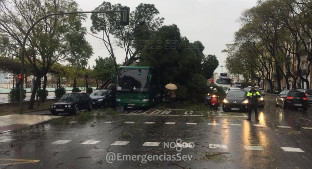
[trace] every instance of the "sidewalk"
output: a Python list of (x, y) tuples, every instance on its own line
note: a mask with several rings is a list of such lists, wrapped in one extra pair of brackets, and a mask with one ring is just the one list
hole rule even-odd
[(0, 104), (0, 134), (9, 132), (14, 130), (18, 130), (24, 128), (43, 123), (55, 118), (59, 118), (61, 116), (51, 116), (50, 112), (46, 109), (50, 106), (48, 105), (54, 101), (50, 100), (44, 103), (40, 103), (39, 107), (38, 104), (34, 104), (34, 110), (28, 110), (27, 106), (29, 105), (26, 101), (24, 104), (24, 109), (23, 107), (24, 112), (23, 114), (19, 114), (19, 104), (17, 103), (4, 104)]
[[(25, 128), (43, 123), (51, 120), (55, 118), (59, 118), (61, 116), (57, 116), (43, 115), (39, 113), (41, 112), (35, 112), (37, 113), (29, 114), (14, 114), (2, 116), (0, 116), (0, 134), (6, 133), (11, 131), (20, 129)], [(46, 113), (45, 111), (41, 111), (42, 114)]]

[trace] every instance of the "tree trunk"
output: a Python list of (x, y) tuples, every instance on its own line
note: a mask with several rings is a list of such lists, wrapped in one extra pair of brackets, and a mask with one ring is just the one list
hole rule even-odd
[(38, 89), (40, 85), (41, 80), (41, 76), (39, 75), (37, 75), (36, 78), (33, 89), (30, 100), (28, 107), (28, 109), (33, 109), (33, 107), (35, 99), (36, 94)]
[(74, 90), (77, 86), (76, 82), (76, 78), (74, 78), (73, 88)]
[[(45, 94), (47, 84), (47, 75), (44, 75), (44, 82), (43, 87), (43, 91)], [(43, 101), (43, 104), (46, 98), (46, 96), (44, 95), (41, 99), (42, 103)]]

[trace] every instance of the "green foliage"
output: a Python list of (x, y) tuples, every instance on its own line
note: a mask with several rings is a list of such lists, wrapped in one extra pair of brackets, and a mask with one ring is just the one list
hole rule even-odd
[[(8, 98), (11, 103), (18, 102), (20, 101), (20, 88), (15, 88), (11, 89), (11, 90), (8, 95)], [(25, 99), (26, 95), (26, 90), (24, 90), (23, 95), (23, 99)]]
[(108, 57), (104, 58), (98, 57), (96, 60), (96, 65), (94, 66), (94, 70), (95, 78), (104, 82), (105, 81), (111, 79), (113, 75), (115, 72), (114, 66), (114, 62), (112, 58)]
[(91, 88), (87, 88), (86, 91), (87, 94), (91, 94), (93, 91), (93, 89)]
[(48, 91), (47, 90), (39, 89), (37, 91), (37, 96), (38, 96), (40, 100), (46, 100), (46, 99), (48, 95)]
[[(201, 42), (197, 41), (191, 43), (186, 37), (181, 37), (179, 29), (176, 25), (171, 25), (162, 27), (152, 35), (147, 44), (142, 51), (139, 65), (147, 65), (153, 67), (155, 70), (156, 83), (162, 88), (169, 83), (174, 83), (178, 85), (177, 95), (179, 99), (183, 100), (188, 99), (203, 100), (205, 92), (208, 90), (206, 77), (212, 76), (211, 75), (218, 64), (215, 56), (209, 55), (206, 59), (203, 53), (204, 47)], [(169, 42), (168, 39), (175, 39)]]
[(55, 94), (56, 98), (61, 98), (66, 92), (65, 88), (61, 87), (55, 90)]
[(72, 92), (80, 92), (82, 91), (78, 88), (74, 88), (73, 87)]
[(215, 55), (209, 55), (203, 59), (202, 68), (203, 73), (202, 71), (202, 73), (206, 79), (208, 79), (212, 78), (214, 71), (218, 66), (219, 65), (219, 61), (217, 59)]
[(190, 97), (197, 100), (198, 101), (202, 101), (205, 96), (208, 92), (209, 88), (207, 85), (207, 80), (203, 75), (199, 74), (194, 74), (192, 78), (189, 81), (188, 85), (189, 93)]

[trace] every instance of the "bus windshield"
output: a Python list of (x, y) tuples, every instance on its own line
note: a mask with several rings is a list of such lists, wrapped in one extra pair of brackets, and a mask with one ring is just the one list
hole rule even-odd
[(140, 92), (144, 91), (148, 91), (148, 79), (149, 69), (133, 68), (128, 68), (130, 69), (124, 68), (120, 68), (118, 71), (118, 79), (117, 90), (120, 91), (136, 91)]

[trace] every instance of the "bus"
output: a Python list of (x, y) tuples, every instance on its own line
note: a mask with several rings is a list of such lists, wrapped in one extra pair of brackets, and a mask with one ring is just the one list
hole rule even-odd
[(227, 91), (231, 86), (232, 88), (232, 79), (228, 77), (227, 73), (220, 73), (220, 75), (216, 82), (218, 85), (219, 86), (223, 87), (224, 91)]
[(148, 108), (152, 106), (155, 102), (155, 97), (156, 91), (153, 84), (152, 69), (148, 66), (120, 66), (117, 72), (116, 96), (116, 107), (121, 109), (128, 108), (138, 108), (136, 107), (144, 108)]

